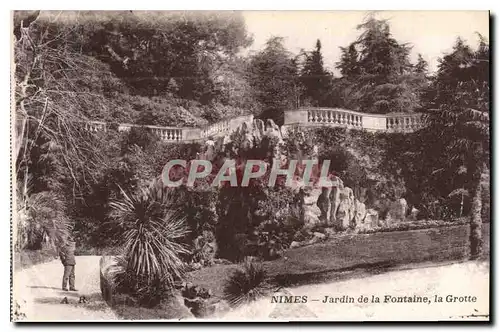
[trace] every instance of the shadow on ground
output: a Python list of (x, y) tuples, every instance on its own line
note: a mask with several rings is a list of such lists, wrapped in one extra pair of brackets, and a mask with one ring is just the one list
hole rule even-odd
[(29, 286), (29, 288), (36, 289), (47, 289), (60, 290), (62, 289), (57, 287), (41, 286)]

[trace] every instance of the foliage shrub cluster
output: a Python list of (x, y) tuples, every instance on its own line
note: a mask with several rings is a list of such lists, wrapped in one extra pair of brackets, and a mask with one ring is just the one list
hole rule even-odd
[[(410, 209), (414, 207), (419, 210), (419, 219), (441, 219), (448, 220), (469, 214), (470, 202), (468, 198), (467, 184), (470, 180), (457, 161), (449, 168), (438, 168), (438, 165), (450, 163), (444, 156), (438, 154), (434, 157), (429, 157), (436, 139), (434, 133), (424, 129), (410, 135), (397, 133), (373, 133), (342, 128), (322, 127), (303, 131), (292, 131), (287, 144), (289, 151), (297, 152), (299, 146), (310, 152), (313, 142), (317, 145), (320, 160), (331, 160), (330, 171), (339, 175), (346, 185), (353, 189), (356, 197), (367, 204), (380, 210), (382, 214), (388, 210), (389, 202), (402, 197), (406, 199)], [(483, 218), (488, 219), (489, 208), (483, 206)], [(462, 197), (456, 192), (465, 192), (463, 202)], [(487, 192), (488, 184), (485, 182), (483, 191)]]
[(243, 304), (253, 301), (266, 294), (269, 289), (266, 283), (266, 273), (262, 264), (255, 261), (249, 258), (247, 258), (242, 264), (227, 280), (224, 287), (224, 298), (231, 306), (236, 307), (240, 306)]

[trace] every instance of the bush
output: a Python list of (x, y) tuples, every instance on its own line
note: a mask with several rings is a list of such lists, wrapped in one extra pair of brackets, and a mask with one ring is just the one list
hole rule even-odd
[(192, 257), (191, 261), (194, 263), (199, 263), (203, 266), (211, 266), (214, 262), (215, 257), (217, 250), (217, 246), (214, 234), (210, 231), (204, 230), (201, 235), (194, 239), (193, 244)]
[(187, 234), (187, 228), (182, 217), (172, 209), (172, 200), (170, 193), (154, 185), (136, 195), (128, 195), (122, 190), (123, 199), (114, 201), (110, 204), (113, 209), (111, 216), (115, 222), (116, 237), (120, 239), (124, 254), (124, 261), (122, 265), (122, 270), (118, 277), (123, 286), (122, 288), (136, 295), (143, 304), (152, 305), (159, 303), (164, 294), (172, 289), (177, 281), (182, 279), (186, 267), (180, 256), (188, 254), (186, 247), (181, 241)]
[(63, 199), (53, 192), (49, 191), (45, 191), (31, 194), (29, 188), (25, 195), (21, 194), (25, 191), (18, 189), (19, 200), (18, 201), (18, 225), (16, 243), (16, 249), (20, 250), (25, 249), (40, 250), (46, 242), (57, 247), (62, 244), (69, 235), (71, 226), (65, 211), (65, 203)]
[(262, 265), (248, 258), (247, 258), (241, 267), (230, 276), (224, 287), (224, 298), (231, 306), (236, 307), (249, 302), (253, 301), (266, 294), (268, 287), (265, 281), (266, 277), (266, 274)]
[(116, 285), (116, 293), (130, 295), (137, 304), (147, 307), (153, 307), (161, 303), (161, 301), (170, 296), (172, 292), (172, 287), (167, 276), (163, 276), (157, 275), (153, 277), (150, 277), (146, 275), (139, 275), (129, 267), (129, 262), (124, 258), (119, 258), (117, 264), (119, 268), (114, 277), (114, 281)]

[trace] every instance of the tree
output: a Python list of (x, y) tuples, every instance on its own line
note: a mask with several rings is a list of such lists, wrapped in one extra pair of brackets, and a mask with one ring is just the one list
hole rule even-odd
[(265, 49), (258, 53), (251, 58), (249, 69), (248, 78), (255, 95), (256, 100), (262, 105), (263, 111), (262, 116), (276, 120), (278, 124), (283, 124), (283, 110), (298, 107), (299, 87), (297, 63), (291, 54), (284, 47), (282, 37), (272, 37), (266, 43)]
[(447, 143), (441, 152), (453, 160), (461, 160), (460, 164), (464, 164), (468, 174), (469, 191), (471, 198), (470, 235), (471, 259), (478, 259), (482, 253), (482, 188), (481, 177), (489, 170), (489, 121), (490, 117), (489, 100), (490, 96), (489, 85), (489, 43), (480, 35), (480, 43), (477, 50), (472, 50), (462, 39), (458, 38), (451, 53), (444, 56), (440, 62), (438, 72), (426, 96), (428, 100), (428, 106), (431, 110), (427, 116), (430, 125), (430, 129), (438, 135), (437, 139)]
[(428, 70), (428, 65), (427, 60), (426, 62), (420, 53), (419, 52), (417, 62), (414, 67), (414, 71), (415, 73), (424, 75), (427, 74)]
[(84, 130), (84, 122), (88, 119), (85, 111), (91, 104), (93, 108), (101, 99), (88, 91), (88, 87), (93, 85), (89, 73), (94, 73), (95, 69), (93, 60), (83, 55), (73, 46), (77, 33), (74, 29), (66, 27), (60, 30), (55, 29), (54, 22), (48, 21), (37, 14), (36, 19), (28, 26), (20, 25), (14, 45), (15, 57), (16, 137), (14, 147), (14, 152), (16, 179), (19, 185), (17, 203), (20, 229), (29, 224), (43, 230), (42, 234), (48, 235), (55, 244), (60, 243), (69, 229), (67, 214), (67, 202), (79, 199), (84, 187), (91, 182), (95, 174), (92, 170), (103, 160), (96, 149), (94, 135)]
[(355, 77), (360, 75), (360, 68), (358, 63), (359, 59), (359, 55), (355, 43), (351, 43), (348, 47), (340, 47), (341, 51), (341, 59), (337, 66), (340, 70), (343, 77)]
[(89, 53), (97, 55), (99, 59), (111, 65), (114, 72), (128, 83), (134, 93), (149, 96), (156, 96), (171, 92), (180, 98), (193, 99), (207, 104), (216, 97), (215, 83), (211, 73), (224, 63), (228, 57), (234, 56), (240, 49), (249, 45), (251, 41), (246, 32), (243, 17), (237, 13), (218, 13), (208, 12), (204, 13), (154, 12), (137, 12), (125, 11), (106, 13), (106, 20), (100, 23), (100, 27), (93, 32), (94, 36), (87, 47)]
[(342, 56), (336, 67), (342, 72), (343, 77), (335, 82), (334, 90), (344, 107), (364, 112), (373, 113), (411, 112), (420, 106), (418, 95), (418, 91), (426, 82), (420, 74), (416, 75), (410, 62), (409, 57), (411, 46), (407, 44), (401, 44), (391, 36), (389, 23), (385, 20), (379, 20), (371, 16), (356, 28), (362, 31), (359, 37), (347, 47), (341, 48)]
[(301, 71), (300, 79), (304, 87), (304, 91), (303, 96), (310, 101), (311, 104), (315, 106), (329, 106), (326, 105), (331, 83), (332, 75), (324, 68), (323, 61), (323, 57), (321, 53), (321, 43), (319, 38), (316, 43), (316, 49), (306, 55), (305, 63)]

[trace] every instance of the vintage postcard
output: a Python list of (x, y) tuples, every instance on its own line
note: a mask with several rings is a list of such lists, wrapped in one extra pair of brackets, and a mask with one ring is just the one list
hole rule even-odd
[(12, 254), (11, 320), (16, 322), (51, 321), (126, 321), (130, 320), (230, 322), (295, 321), (359, 322), (382, 321), (490, 321), (490, 84), (489, 11), (50, 11), (12, 11), (11, 133), (12, 205), (11, 236)]

